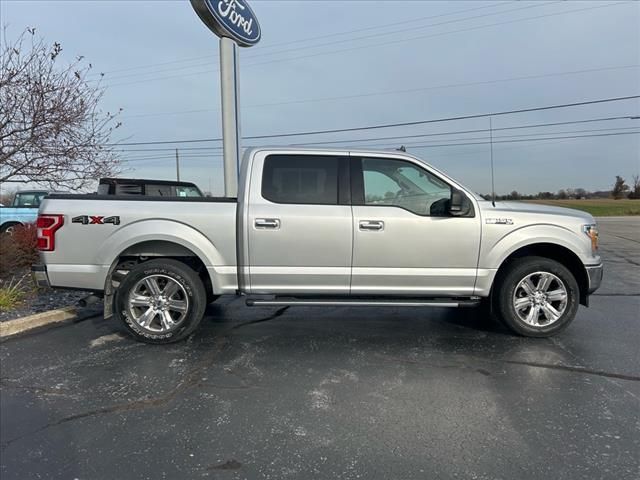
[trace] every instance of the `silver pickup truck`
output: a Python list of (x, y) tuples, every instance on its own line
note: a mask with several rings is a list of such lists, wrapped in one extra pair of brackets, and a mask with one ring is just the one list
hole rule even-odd
[(603, 270), (598, 250), (598, 233), (593, 217), (580, 211), (521, 203), (489, 203), (442, 172), (407, 153), (383, 151), (343, 151), (270, 147), (247, 150), (242, 160), (237, 198), (222, 198), (50, 195), (42, 204), (37, 224), (42, 264), (32, 267), (39, 284), (94, 291), (94, 297), (104, 297), (105, 317), (116, 316), (136, 339), (151, 343), (169, 343), (186, 337), (196, 329), (208, 303), (223, 295), (244, 295), (248, 305), (319, 305), (449, 307), (484, 305), (517, 334), (535, 337), (551, 336), (566, 327), (575, 317), (579, 304), (588, 305), (588, 296), (600, 286)]

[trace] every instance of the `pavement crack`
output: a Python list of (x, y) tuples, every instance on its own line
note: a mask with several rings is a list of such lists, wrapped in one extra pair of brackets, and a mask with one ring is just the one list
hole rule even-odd
[[(619, 254), (619, 253), (611, 251), (612, 252), (608, 252), (608, 255), (612, 255), (626, 262), (636, 266), (640, 266), (640, 263), (636, 261)], [(608, 259), (605, 260), (609, 261)]]
[(607, 233), (607, 235), (608, 235), (622, 239), (636, 243), (640, 244), (640, 241), (636, 239), (629, 238), (624, 236)]
[(17, 390), (22, 390), (37, 394), (41, 394), (51, 396), (57, 396), (69, 398), (79, 398), (75, 395), (71, 395), (67, 389), (56, 388), (52, 388), (30, 385), (24, 385), (15, 380), (4, 378), (0, 378), (0, 386), (3, 388), (7, 388)]
[(572, 372), (599, 376), (603, 377), (621, 379), (631, 381), (640, 381), (640, 376), (623, 374), (612, 372), (608, 372), (601, 370), (591, 369), (586, 367), (556, 364), (548, 364), (537, 362), (510, 360), (503, 360), (504, 363), (528, 366), (542, 368), (567, 371)]
[[(486, 364), (508, 364), (519, 365), (537, 368), (566, 371), (574, 373), (593, 375), (602, 377), (620, 379), (630, 381), (640, 381), (640, 376), (623, 374), (614, 372), (610, 372), (579, 366), (526, 361), (502, 359), (503, 360), (492, 360), (476, 357), (464, 355), (463, 358)], [(486, 370), (468, 365), (464, 362), (457, 364), (443, 364), (429, 363), (414, 359), (388, 356), (379, 354), (378, 356), (404, 363), (417, 364), (425, 364), (437, 368), (454, 368), (467, 369), (485, 375), (488, 373)]]
[(593, 293), (592, 296), (613, 297), (635, 297), (640, 296), (640, 293)]

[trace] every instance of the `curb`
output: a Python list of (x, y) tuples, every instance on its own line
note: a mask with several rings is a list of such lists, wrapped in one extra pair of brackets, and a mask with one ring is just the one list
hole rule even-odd
[(67, 307), (60, 309), (52, 310), (16, 319), (0, 322), (0, 338), (9, 337), (36, 328), (43, 326), (61, 322), (72, 319), (77, 318), (77, 311), (75, 307)]

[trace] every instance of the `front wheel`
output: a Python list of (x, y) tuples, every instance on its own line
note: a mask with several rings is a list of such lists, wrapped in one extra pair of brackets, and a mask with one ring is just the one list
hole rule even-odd
[(503, 323), (517, 334), (532, 337), (550, 337), (568, 326), (576, 315), (579, 303), (579, 287), (573, 274), (563, 265), (553, 260), (541, 257), (524, 257), (511, 262), (506, 273), (498, 283), (495, 291), (498, 316)]
[(148, 343), (160, 344), (176, 342), (186, 337), (194, 331), (202, 319), (207, 302), (207, 296), (202, 281), (196, 272), (182, 262), (170, 259), (158, 259), (138, 264), (125, 276), (116, 292), (114, 313), (123, 323), (125, 327), (137, 340)]

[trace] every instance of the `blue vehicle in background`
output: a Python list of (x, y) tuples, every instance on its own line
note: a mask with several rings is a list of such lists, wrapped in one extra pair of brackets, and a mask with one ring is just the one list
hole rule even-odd
[(43, 198), (48, 194), (53, 192), (46, 190), (25, 190), (16, 192), (13, 202), (10, 206), (0, 206), (0, 234), (12, 234), (15, 227), (35, 222), (38, 214), (38, 209)]
[[(203, 192), (193, 183), (187, 182), (147, 179), (115, 178), (101, 178), (99, 181), (98, 192), (89, 195), (135, 195), (166, 197), (204, 197)], [(0, 206), (0, 234), (12, 234), (15, 227), (36, 222), (38, 213), (38, 209), (42, 201), (50, 193), (66, 193), (47, 190), (24, 190), (17, 192), (10, 206)]]

